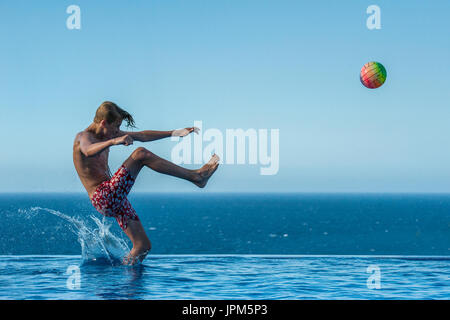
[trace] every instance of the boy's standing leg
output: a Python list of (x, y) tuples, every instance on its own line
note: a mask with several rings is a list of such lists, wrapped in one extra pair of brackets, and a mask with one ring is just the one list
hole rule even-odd
[(127, 227), (124, 231), (129, 238), (133, 245), (133, 247), (127, 256), (124, 260), (124, 264), (135, 264), (139, 260), (140, 262), (144, 260), (146, 256), (151, 249), (151, 243), (146, 234), (143, 226), (140, 220), (129, 220)]

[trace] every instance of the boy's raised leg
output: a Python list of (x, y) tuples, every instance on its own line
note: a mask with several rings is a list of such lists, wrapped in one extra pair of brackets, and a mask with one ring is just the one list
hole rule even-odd
[(210, 161), (201, 168), (196, 170), (192, 170), (184, 168), (175, 164), (156, 155), (143, 147), (138, 147), (124, 163), (124, 165), (128, 170), (132, 177), (136, 178), (143, 166), (146, 166), (157, 172), (177, 177), (192, 182), (201, 188), (205, 187), (208, 180), (216, 170), (219, 164), (219, 157), (215, 154), (211, 157)]

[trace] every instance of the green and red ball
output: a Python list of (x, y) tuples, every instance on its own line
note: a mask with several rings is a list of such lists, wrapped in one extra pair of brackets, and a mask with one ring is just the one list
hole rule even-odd
[(362, 68), (360, 74), (360, 80), (363, 85), (368, 88), (373, 89), (377, 88), (383, 85), (386, 80), (387, 74), (385, 67), (381, 63), (372, 61), (365, 64)]

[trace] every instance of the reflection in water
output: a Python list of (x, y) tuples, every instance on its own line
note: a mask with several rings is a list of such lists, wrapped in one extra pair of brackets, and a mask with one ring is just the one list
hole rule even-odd
[[(127, 266), (123, 265), (119, 266), (113, 266), (106, 264), (84, 264), (81, 266), (82, 282), (82, 287), (94, 287), (97, 299), (142, 299), (144, 294), (148, 294), (148, 288), (145, 288), (144, 280), (143, 276), (149, 267), (142, 264), (131, 266)], [(93, 284), (95, 283), (100, 284), (96, 286)]]
[(128, 281), (128, 288), (126, 291), (130, 299), (139, 299), (140, 295), (149, 292), (145, 288), (143, 277), (145, 270), (146, 266), (142, 264), (137, 264), (139, 265), (129, 266), (125, 268), (128, 275), (127, 283)]

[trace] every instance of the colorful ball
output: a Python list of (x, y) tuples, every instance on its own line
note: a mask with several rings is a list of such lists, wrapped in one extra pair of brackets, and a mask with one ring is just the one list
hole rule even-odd
[(360, 80), (363, 85), (368, 88), (373, 89), (377, 88), (383, 85), (386, 79), (387, 75), (386, 70), (382, 64), (377, 62), (367, 62), (362, 68), (360, 74)]

